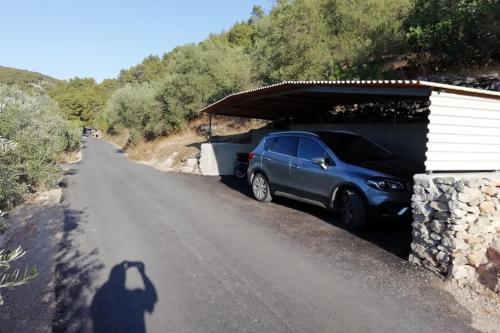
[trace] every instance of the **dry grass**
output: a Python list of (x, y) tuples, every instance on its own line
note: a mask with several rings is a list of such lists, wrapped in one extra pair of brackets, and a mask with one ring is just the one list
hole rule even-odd
[(78, 162), (81, 159), (82, 155), (81, 150), (77, 150), (79, 151), (67, 152), (63, 152), (59, 154), (56, 158), (56, 162), (59, 163), (66, 164)]
[(119, 148), (124, 148), (127, 143), (129, 139), (129, 131), (126, 129), (122, 129), (124, 130), (120, 130), (117, 134), (112, 135), (106, 134), (103, 135), (103, 138), (107, 141), (112, 143), (118, 147)]
[(127, 157), (132, 160), (143, 162), (153, 165), (163, 170), (168, 170), (176, 167), (184, 160), (193, 156), (200, 151), (201, 143), (205, 142), (206, 138), (197, 134), (197, 133), (189, 129), (182, 132), (150, 141), (143, 141), (135, 145), (128, 147), (127, 152)]
[[(129, 135), (127, 130), (120, 131), (117, 135), (107, 135), (103, 138), (125, 150), (126, 154), (129, 159), (153, 166), (161, 170), (166, 171), (175, 170), (179, 168), (182, 162), (189, 158), (193, 157), (200, 152), (201, 144), (207, 141), (206, 137), (199, 132), (200, 127), (208, 125), (208, 117), (204, 116), (190, 122), (186, 129), (174, 134), (149, 141), (142, 141), (134, 145), (127, 146), (128, 139)], [(240, 142), (248, 141), (250, 137), (248, 133), (250, 130), (264, 126), (267, 123), (259, 120), (251, 120), (239, 118), (217, 116), (212, 121), (213, 128), (212, 135), (218, 137), (221, 141)]]

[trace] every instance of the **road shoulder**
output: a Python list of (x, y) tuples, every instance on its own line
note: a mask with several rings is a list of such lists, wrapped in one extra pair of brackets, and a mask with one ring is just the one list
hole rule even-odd
[(55, 309), (54, 275), (56, 263), (57, 248), (64, 221), (64, 211), (60, 202), (62, 190), (58, 188), (40, 194), (34, 199), (16, 208), (10, 212), (8, 219), (9, 228), (4, 235), (1, 247), (11, 249), (21, 245), (28, 253), (15, 264), (15, 268), (36, 267), (40, 272), (39, 276), (28, 284), (11, 289), (2, 289), (5, 303), (0, 310), (0, 332), (52, 332), (52, 320)]

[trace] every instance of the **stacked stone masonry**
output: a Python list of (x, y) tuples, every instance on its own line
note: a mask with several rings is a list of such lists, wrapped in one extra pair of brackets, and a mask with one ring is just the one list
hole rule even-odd
[(412, 231), (413, 240), (411, 246), (412, 251), (409, 258), (411, 262), (421, 265), (457, 280), (480, 280), (492, 290), (499, 292), (500, 282), (500, 173), (493, 173), (414, 175), (414, 193), (412, 199), (413, 216)]

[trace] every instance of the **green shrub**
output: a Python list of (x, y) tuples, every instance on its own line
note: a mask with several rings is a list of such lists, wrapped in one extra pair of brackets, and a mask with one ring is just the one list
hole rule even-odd
[(446, 64), (451, 64), (457, 62), (472, 62), (480, 64), (485, 64), (491, 60), (500, 59), (500, 0), (414, 0), (414, 5), (406, 21), (407, 41), (412, 50), (419, 52), (426, 52), (437, 57), (441, 61)]
[(166, 128), (162, 113), (161, 105), (156, 99), (156, 90), (149, 84), (143, 83), (141, 84), (127, 84), (113, 93), (105, 108), (105, 117), (108, 123), (108, 132), (112, 132), (124, 127), (130, 129), (134, 136), (133, 140), (137, 141), (141, 136), (147, 139), (151, 139), (164, 133)]
[(74, 150), (79, 147), (80, 131), (77, 127), (69, 125), (58, 110), (56, 104), (46, 95), (30, 95), (14, 86), (0, 85), (0, 137), (13, 143), (12, 147), (7, 148), (3, 147), (0, 152), (0, 209), (7, 209), (20, 202), (24, 194), (53, 186), (58, 180), (60, 176), (60, 169), (55, 163), (55, 156), (64, 151)]

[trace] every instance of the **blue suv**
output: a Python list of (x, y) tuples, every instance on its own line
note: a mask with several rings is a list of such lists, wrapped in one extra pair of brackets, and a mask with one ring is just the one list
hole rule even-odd
[(401, 159), (388, 150), (355, 133), (335, 131), (299, 132), (290, 131), (269, 134), (263, 138), (254, 151), (249, 154), (250, 161), (247, 176), (255, 199), (262, 202), (271, 201), (272, 196), (282, 196), (340, 212), (342, 223), (348, 228), (356, 229), (365, 225), (370, 215), (386, 217), (400, 217), (407, 216), (411, 213), (412, 178), (415, 173), (422, 172), (422, 166)]

